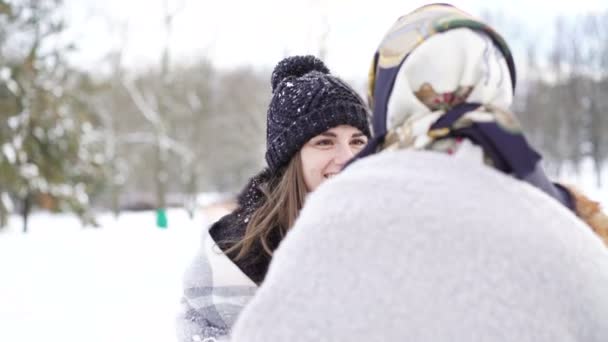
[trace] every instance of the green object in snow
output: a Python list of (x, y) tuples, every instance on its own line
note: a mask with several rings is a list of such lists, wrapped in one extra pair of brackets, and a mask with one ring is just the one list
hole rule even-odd
[(162, 229), (166, 229), (168, 226), (168, 222), (167, 218), (166, 211), (164, 208), (160, 208), (156, 210), (156, 223), (158, 228)]

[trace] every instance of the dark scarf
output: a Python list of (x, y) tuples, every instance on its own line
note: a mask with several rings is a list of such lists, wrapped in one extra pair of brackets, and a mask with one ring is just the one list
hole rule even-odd
[[(265, 197), (260, 187), (270, 179), (270, 171), (264, 170), (249, 180), (247, 185), (238, 196), (238, 207), (231, 213), (223, 217), (211, 226), (209, 233), (217, 244), (224, 252), (234, 245), (244, 237), (247, 225), (252, 215), (262, 204)], [(226, 254), (252, 281), (259, 285), (264, 280), (271, 258), (264, 250), (260, 242), (256, 241), (245, 257), (237, 260), (235, 258), (239, 251), (231, 252)], [(281, 238), (278, 229), (274, 229), (270, 235), (270, 247), (273, 251), (277, 248)]]

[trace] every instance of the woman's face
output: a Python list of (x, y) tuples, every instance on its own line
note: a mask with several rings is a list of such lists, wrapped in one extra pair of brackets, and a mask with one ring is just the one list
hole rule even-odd
[(304, 180), (308, 191), (312, 192), (324, 181), (332, 177), (341, 171), (345, 164), (367, 144), (367, 137), (357, 128), (347, 125), (341, 125), (330, 129), (310, 139), (301, 149), (301, 159), (304, 176)]

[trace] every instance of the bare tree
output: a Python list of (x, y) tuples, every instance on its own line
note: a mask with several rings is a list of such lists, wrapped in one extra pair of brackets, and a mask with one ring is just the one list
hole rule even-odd
[(608, 100), (605, 95), (608, 94), (608, 24), (605, 23), (608, 18), (608, 12), (600, 15), (587, 15), (583, 20), (581, 33), (587, 38), (581, 41), (586, 45), (583, 50), (584, 55), (583, 58), (584, 64), (590, 68), (589, 72), (590, 83), (589, 92), (586, 97), (586, 101), (588, 117), (588, 123), (587, 127), (590, 146), (590, 153), (594, 163), (596, 176), (596, 183), (599, 188), (602, 184), (603, 165), (608, 161), (608, 140), (605, 133), (608, 128), (608, 118), (605, 117), (608, 110)]

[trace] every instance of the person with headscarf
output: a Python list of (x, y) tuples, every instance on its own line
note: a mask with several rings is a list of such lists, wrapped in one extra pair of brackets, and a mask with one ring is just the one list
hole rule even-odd
[(292, 230), (275, 253), (263, 286), (242, 313), (234, 329), (232, 342), (377, 341), (569, 341), (608, 342), (608, 251), (600, 239), (577, 215), (572, 192), (548, 181), (539, 165), (540, 155), (528, 144), (515, 117), (509, 112), (516, 81), (515, 65), (508, 47), (500, 35), (485, 23), (449, 5), (437, 4), (426, 6), (398, 19), (382, 40), (370, 74), (374, 137), (357, 160), (310, 195)]

